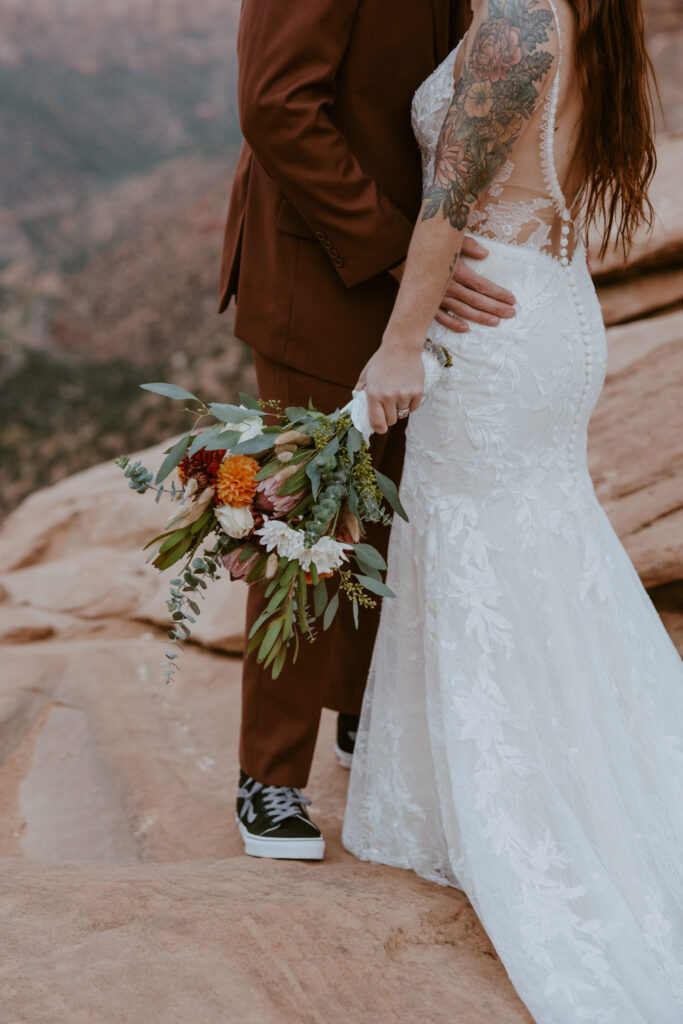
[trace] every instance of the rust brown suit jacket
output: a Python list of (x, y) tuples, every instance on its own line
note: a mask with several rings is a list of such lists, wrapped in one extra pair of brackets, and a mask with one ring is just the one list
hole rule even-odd
[(237, 296), (235, 335), (270, 358), (321, 379), (350, 386), (379, 343), (395, 298), (396, 284), (386, 271), (404, 259), (420, 204), (421, 186), (420, 155), (410, 127), (410, 103), (415, 89), (445, 57), (464, 30), (468, 16), (465, 0), (243, 0), (238, 43), (238, 102), (244, 142), (235, 176), (226, 223), (220, 287), (220, 312)]

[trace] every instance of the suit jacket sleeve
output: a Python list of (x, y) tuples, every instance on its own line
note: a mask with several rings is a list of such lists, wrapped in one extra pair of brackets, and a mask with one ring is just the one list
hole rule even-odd
[(281, 188), (324, 247), (344, 284), (350, 287), (396, 265), (406, 256), (414, 224), (381, 192), (373, 178), (362, 169), (344, 137), (331, 121), (327, 110), (334, 100), (336, 72), (343, 57), (361, 0), (315, 0), (315, 4), (295, 0), (243, 0), (238, 47), (239, 66), (238, 95), (241, 129), (255, 156)]

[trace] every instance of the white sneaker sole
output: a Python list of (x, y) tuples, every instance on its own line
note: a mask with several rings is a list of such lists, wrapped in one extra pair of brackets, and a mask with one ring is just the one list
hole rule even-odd
[(351, 769), (353, 759), (353, 755), (343, 750), (335, 743), (335, 752), (342, 768), (349, 770)]
[(325, 842), (322, 837), (318, 838), (305, 839), (256, 837), (250, 834), (242, 822), (238, 819), (237, 824), (244, 843), (245, 853), (250, 856), (275, 859), (322, 860), (325, 852)]

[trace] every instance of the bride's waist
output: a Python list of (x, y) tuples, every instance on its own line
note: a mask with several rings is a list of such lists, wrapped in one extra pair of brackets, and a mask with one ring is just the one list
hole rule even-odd
[(522, 278), (534, 264), (540, 267), (552, 268), (554, 273), (566, 275), (568, 269), (573, 273), (582, 272), (587, 269), (586, 250), (582, 243), (578, 243), (566, 264), (563, 263), (560, 257), (530, 244), (502, 240), (473, 232), (469, 232), (489, 253), (484, 259), (474, 259), (470, 257), (460, 256), (464, 261), (474, 269), (480, 269), (485, 265), (498, 263), (512, 274)]

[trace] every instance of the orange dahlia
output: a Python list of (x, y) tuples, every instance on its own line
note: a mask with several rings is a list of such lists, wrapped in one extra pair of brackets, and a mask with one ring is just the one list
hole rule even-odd
[(224, 504), (236, 507), (243, 507), (251, 505), (256, 491), (257, 484), (255, 477), (260, 468), (259, 462), (249, 456), (243, 455), (228, 455), (221, 463), (218, 469), (216, 480), (216, 499), (218, 504)]

